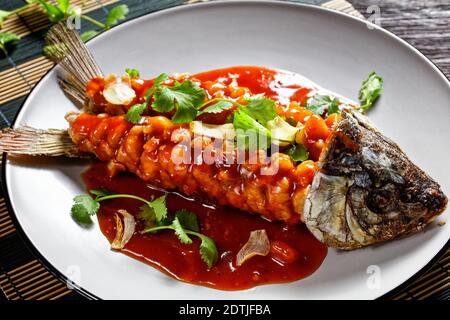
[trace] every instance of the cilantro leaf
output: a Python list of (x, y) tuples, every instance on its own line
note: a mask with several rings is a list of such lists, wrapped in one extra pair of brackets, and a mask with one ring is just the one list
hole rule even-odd
[[(137, 200), (142, 202), (152, 210), (154, 214), (156, 222), (163, 220), (167, 217), (166, 194), (162, 196), (151, 201), (149, 201), (141, 197), (135, 195), (129, 194), (118, 194), (112, 193), (108, 190), (104, 188), (96, 189), (89, 191), (94, 195), (97, 197), (91, 201), (98, 202), (119, 198), (127, 198)], [(80, 197), (80, 199), (85, 199), (87, 200), (91, 196), (85, 195), (80, 195), (75, 198)]]
[(330, 95), (316, 95), (308, 99), (305, 108), (319, 115), (323, 115), (327, 110), (328, 115), (335, 113), (339, 111), (339, 101), (337, 98), (329, 96)]
[(192, 239), (190, 238), (186, 232), (186, 231), (179, 220), (176, 216), (172, 222), (172, 225), (171, 225), (181, 243), (186, 244), (190, 244), (192, 243)]
[(148, 205), (145, 204), (139, 207), (140, 210), (138, 214), (139, 219), (143, 221), (145, 226), (145, 228), (149, 228), (154, 227), (156, 223), (156, 219), (155, 214), (153, 209), (148, 206)]
[(69, 3), (69, 6), (66, 11), (65, 13), (66, 17), (73, 16), (77, 17), (81, 17), (82, 13), (82, 8), (80, 6), (74, 5), (70, 5)]
[(177, 106), (177, 110), (173, 117), (171, 119), (173, 123), (188, 123), (195, 119), (197, 116), (197, 109), (191, 105), (187, 104), (182, 104)]
[(168, 217), (168, 212), (166, 204), (166, 194), (150, 201), (135, 195), (129, 194), (115, 194), (104, 188), (90, 190), (90, 193), (96, 196), (95, 200), (90, 195), (79, 195), (75, 197), (71, 212), (74, 219), (79, 223), (88, 224), (92, 222), (90, 216), (96, 214), (100, 207), (100, 202), (103, 201), (118, 198), (128, 198), (145, 202), (140, 208), (138, 215), (139, 219), (143, 221), (145, 225), (144, 233), (155, 233), (161, 230), (174, 230), (181, 244), (190, 244), (194, 242), (189, 235), (197, 236), (201, 241), (199, 250), (201, 258), (210, 268), (218, 261), (219, 255), (214, 241), (205, 235), (199, 233), (200, 229), (196, 214), (184, 209), (177, 211), (171, 222)]
[(266, 126), (268, 121), (273, 120), (277, 115), (276, 111), (276, 107), (274, 101), (270, 99), (262, 97), (257, 97), (257, 98), (250, 99), (250, 103), (246, 106), (245, 110), (251, 117), (255, 119), (264, 126)]
[(198, 221), (196, 214), (185, 209), (184, 209), (177, 211), (175, 215), (181, 224), (185, 228), (199, 233), (200, 229)]
[(111, 9), (106, 18), (105, 25), (109, 28), (117, 23), (121, 20), (125, 19), (126, 16), (129, 12), (128, 6), (124, 4), (121, 4)]
[(166, 217), (159, 221), (156, 221), (156, 225), (159, 226), (170, 226), (172, 222), (172, 220), (168, 217)]
[(286, 154), (290, 156), (294, 161), (304, 161), (308, 159), (309, 155), (308, 151), (307, 150), (304, 145), (300, 144), (295, 144), (297, 145), (294, 145), (286, 151)]
[(93, 189), (89, 191), (92, 194), (98, 197), (102, 197), (114, 194), (112, 192), (105, 188), (99, 188), (97, 189)]
[(72, 207), (72, 216), (78, 221), (85, 223), (87, 223), (89, 216), (97, 213), (100, 206), (100, 202), (107, 200), (119, 198), (127, 198), (137, 200), (143, 202), (145, 205), (141, 209), (139, 214), (145, 223), (153, 226), (156, 222), (157, 225), (167, 225), (167, 217), (166, 194), (160, 197), (150, 201), (138, 196), (130, 194), (115, 194), (104, 188), (90, 190), (91, 194), (96, 196), (94, 200), (90, 195), (79, 195), (74, 198), (74, 203)]
[[(142, 114), (146, 108), (148, 103), (149, 99), (160, 86), (162, 82), (168, 78), (168, 74), (162, 73), (155, 79), (153, 85), (145, 92), (144, 96), (145, 102), (141, 104), (136, 104), (131, 107), (127, 112), (126, 116), (128, 121), (132, 123), (137, 123), (140, 121)], [(126, 72), (131, 76), (136, 75), (134, 76), (139, 76), (139, 71), (136, 69), (126, 69)]]
[[(240, 105), (237, 110), (233, 112), (233, 125), (236, 131), (236, 135), (238, 148), (248, 148), (252, 149), (257, 148), (262, 149), (266, 149), (270, 146), (269, 142), (280, 145), (286, 146), (293, 142), (299, 129), (291, 125), (284, 119), (277, 115), (275, 102), (259, 94), (257, 97), (250, 98), (247, 106)], [(266, 141), (261, 138), (266, 136)]]
[[(214, 240), (200, 233), (200, 229), (197, 217), (195, 214), (185, 209), (180, 210), (175, 213), (175, 216), (170, 223), (167, 217), (167, 209), (165, 205), (165, 195), (152, 201), (152, 206), (141, 207), (141, 210), (139, 216), (146, 224), (146, 229), (142, 232), (147, 233), (155, 233), (161, 230), (174, 230), (181, 244), (190, 244), (194, 242), (188, 235), (192, 235), (200, 238), (201, 242), (199, 250), (201, 258), (207, 265), (209, 269), (216, 264), (219, 258), (218, 251)], [(166, 212), (163, 218), (158, 217), (156, 213), (157, 210), (161, 210), (162, 206)], [(154, 204), (158, 202), (158, 206)], [(157, 220), (155, 226), (155, 220)]]
[(140, 207), (139, 217), (144, 223), (146, 228), (149, 228), (157, 226), (167, 226), (171, 224), (171, 222), (167, 216), (167, 209), (165, 203), (165, 195), (152, 201), (148, 204), (145, 204)]
[(0, 26), (12, 13), (10, 11), (0, 10)]
[(168, 89), (168, 87), (160, 87), (156, 92), (154, 96), (154, 100), (152, 104), (152, 108), (157, 111), (160, 112), (169, 112), (173, 110), (175, 106), (175, 97), (172, 93), (172, 89)]
[(198, 234), (197, 236), (201, 239), (200, 250), (200, 255), (202, 260), (207, 264), (208, 268), (212, 268), (217, 262), (219, 258), (219, 256), (216, 245), (213, 239), (210, 238), (202, 234)]
[(68, 10), (70, 6), (70, 1), (68, 0), (57, 0), (58, 6), (60, 10), (64, 13), (66, 13)]
[(215, 114), (223, 112), (223, 111), (231, 109), (233, 107), (233, 103), (229, 101), (220, 101), (218, 102), (213, 104), (205, 108), (199, 112), (198, 112), (197, 116), (199, 116), (205, 113), (213, 113)]
[(359, 98), (361, 105), (361, 110), (366, 111), (373, 105), (380, 95), (383, 89), (383, 78), (378, 75), (374, 72), (371, 72), (366, 80), (364, 80), (361, 87), (359, 91)]
[(258, 134), (262, 134), (267, 136), (270, 137), (270, 131), (250, 115), (247, 113), (245, 109), (241, 108), (238, 108), (234, 113), (233, 124), (235, 128), (235, 129), (239, 129), (247, 131), (248, 130), (253, 130)]
[(79, 195), (73, 198), (74, 202), (71, 209), (71, 213), (73, 218), (79, 223), (88, 224), (92, 222), (90, 216), (94, 215), (98, 212), (100, 205), (96, 200), (92, 199), (92, 197), (88, 195)]
[(171, 112), (175, 107), (176, 112), (172, 119), (173, 123), (187, 123), (193, 120), (197, 115), (197, 108), (201, 105), (204, 100), (206, 95), (204, 90), (189, 80), (187, 80), (181, 83), (175, 83), (174, 87), (160, 86), (154, 95), (154, 99), (152, 105), (153, 109), (160, 112)]
[(129, 108), (126, 115), (127, 121), (131, 123), (137, 123), (140, 121), (142, 113), (143, 113), (147, 106), (146, 102), (141, 104), (136, 104)]
[(333, 103), (329, 106), (327, 111), (327, 115), (330, 115), (334, 113), (339, 113), (340, 111), (339, 106), (339, 102), (337, 103)]
[(139, 77), (140, 74), (138, 70), (134, 68), (126, 68), (125, 70), (127, 74), (131, 77)]
[(89, 40), (93, 38), (97, 35), (98, 35), (98, 32), (94, 30), (90, 30), (83, 32), (80, 36), (80, 37), (83, 42), (87, 42)]
[(262, 136), (269, 140), (271, 136), (271, 132), (248, 114), (244, 108), (238, 108), (233, 115), (233, 125), (236, 130), (236, 136), (238, 144), (238, 148), (248, 148), (252, 149), (263, 148), (268, 148), (267, 140), (265, 141), (260, 141)]
[(155, 199), (151, 201), (150, 201), (149, 205), (154, 211), (156, 221), (161, 221), (167, 217), (167, 213), (168, 213), (166, 205), (166, 198), (167, 194), (164, 194), (164, 195)]
[(168, 80), (168, 76), (166, 73), (162, 73), (156, 77), (154, 81), (152, 86), (147, 90), (144, 96), (147, 101), (151, 95), (152, 96), (157, 89), (161, 86), (162, 82), (164, 82), (167, 78)]
[(61, 9), (45, 0), (38, 0), (41, 5), (41, 6), (46, 12), (50, 21), (55, 23), (60, 21), (64, 19), (65, 16), (63, 11), (61, 11)]
[(155, 93), (156, 106), (153, 108), (157, 111), (165, 112), (170, 111), (178, 105), (190, 105), (195, 108), (199, 106), (204, 100), (206, 95), (203, 89), (189, 80), (187, 80), (181, 83), (175, 83), (175, 85), (171, 87), (160, 87), (159, 91)]
[(6, 47), (8, 44), (12, 44), (17, 41), (20, 40), (20, 36), (19, 36), (14, 33), (10, 32), (4, 32), (0, 33), (0, 50), (2, 50), (5, 55), (7, 54), (7, 50)]
[[(277, 117), (276, 108), (274, 101), (259, 95), (259, 96), (249, 99), (249, 104), (246, 106), (241, 106), (233, 113), (233, 124), (236, 131), (236, 135), (238, 143), (239, 144), (245, 141), (245, 148), (250, 148), (252, 149), (257, 147), (267, 149), (269, 145), (268, 141), (271, 137), (271, 130), (266, 127), (268, 127), (268, 123)], [(266, 137), (267, 141), (261, 141), (262, 136)]]

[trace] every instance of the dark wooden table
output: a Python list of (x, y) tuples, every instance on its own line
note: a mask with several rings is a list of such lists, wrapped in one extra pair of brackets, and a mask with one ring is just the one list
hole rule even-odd
[[(379, 11), (378, 25), (390, 31), (407, 41), (419, 50), (435, 63), (450, 80), (450, 0), (347, 0), (362, 14), (370, 20), (375, 11)], [(449, 252), (424, 275), (395, 297), (397, 299), (435, 299), (450, 300), (450, 291)], [(421, 288), (428, 288), (425, 292)]]
[(367, 18), (372, 14), (366, 11), (371, 6), (378, 6), (380, 11), (380, 17), (379, 22), (382, 27), (394, 33), (407, 41), (418, 49), (429, 58), (450, 78), (450, 0), (347, 0), (360, 12)]

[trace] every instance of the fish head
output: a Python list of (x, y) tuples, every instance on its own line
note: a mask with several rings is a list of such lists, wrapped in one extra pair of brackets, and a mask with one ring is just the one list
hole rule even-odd
[(319, 171), (316, 173), (305, 203), (303, 215), (305, 223), (316, 238), (331, 247), (347, 250), (359, 248), (419, 231), (432, 222), (446, 207), (448, 200), (437, 183), (419, 168), (413, 164), (397, 144), (380, 133), (366, 117), (355, 111), (343, 111), (342, 118), (330, 137), (319, 159)]

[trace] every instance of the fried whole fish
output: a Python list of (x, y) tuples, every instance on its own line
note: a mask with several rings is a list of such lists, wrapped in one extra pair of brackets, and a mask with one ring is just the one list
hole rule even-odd
[[(163, 119), (168, 126), (160, 132), (151, 132), (152, 122), (161, 122), (161, 117), (149, 117), (143, 124), (132, 126), (126, 123), (123, 116), (72, 114), (68, 116), (71, 125), (70, 136), (66, 130), (7, 129), (0, 131), (0, 150), (14, 154), (23, 154), (57, 156), (78, 156), (90, 153), (104, 161), (108, 161), (112, 167), (130, 171), (157, 186), (191, 195), (201, 193), (221, 205), (229, 205), (245, 211), (258, 213), (271, 219), (293, 223), (303, 221), (316, 238), (331, 247), (350, 250), (393, 239), (397, 237), (420, 231), (444, 211), (448, 200), (437, 183), (411, 162), (398, 146), (375, 129), (365, 117), (355, 112), (343, 112), (342, 119), (330, 137), (319, 161), (319, 170), (315, 173), (311, 186), (298, 189), (299, 194), (290, 194), (290, 188), (280, 189), (282, 185), (289, 186), (296, 183), (295, 168), (292, 163), (282, 177), (261, 180), (249, 177), (248, 171), (242, 170), (230, 180), (225, 179), (226, 167), (218, 168), (216, 164), (178, 167), (171, 162), (164, 149), (174, 145), (161, 139), (172, 126), (169, 119)], [(81, 124), (83, 118), (102, 118), (89, 128)], [(118, 124), (123, 124), (121, 131), (108, 130), (107, 122), (117, 128)], [(100, 127), (104, 128), (103, 134), (89, 134)], [(150, 134), (145, 138), (145, 131)]]
[[(30, 128), (7, 129), (0, 132), (0, 151), (18, 154), (57, 156), (77, 156), (89, 154), (108, 162), (112, 171), (129, 171), (157, 186), (190, 194), (202, 193), (217, 204), (232, 206), (239, 209), (260, 214), (270, 219), (294, 223), (303, 221), (315, 236), (330, 247), (348, 250), (362, 247), (419, 231), (434, 220), (445, 208), (448, 200), (437, 183), (411, 162), (396, 144), (381, 134), (363, 115), (353, 110), (342, 110), (341, 115), (324, 144), (317, 166), (313, 165), (310, 181), (296, 174), (302, 164), (296, 165), (282, 153), (276, 156), (278, 164), (283, 163), (282, 173), (260, 179), (244, 165), (236, 167), (231, 177), (226, 176), (229, 171), (226, 166), (221, 167), (216, 164), (178, 168), (165, 153), (165, 149), (173, 148), (173, 142), (169, 137), (175, 128), (183, 129), (186, 135), (193, 135), (186, 127), (175, 126), (169, 119), (162, 117), (144, 117), (142, 123), (134, 125), (126, 122), (125, 117), (103, 114), (70, 114), (66, 117), (70, 125), (70, 130), (38, 130)], [(57, 24), (49, 33), (50, 42), (54, 49), (50, 57), (59, 62), (68, 74), (60, 83), (64, 91), (88, 112), (104, 112), (95, 109), (95, 103), (84, 93), (87, 82), (102, 74), (91, 55), (76, 34)], [(266, 162), (258, 162), (256, 170), (266, 167)], [(209, 146), (205, 142), (202, 151)]]

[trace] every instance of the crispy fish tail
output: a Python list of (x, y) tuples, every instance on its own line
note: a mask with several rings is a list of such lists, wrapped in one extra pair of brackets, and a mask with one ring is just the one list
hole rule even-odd
[(45, 49), (45, 54), (53, 61), (60, 64), (63, 69), (66, 73), (64, 79), (60, 79), (60, 84), (63, 91), (79, 105), (84, 106), (88, 104), (87, 98), (85, 92), (85, 88), (88, 81), (96, 77), (102, 76), (102, 72), (94, 59), (92, 55), (83, 42), (75, 29), (70, 29), (66, 26), (66, 22), (60, 22), (52, 27), (49, 31), (46, 36), (47, 45)]
[(7, 128), (0, 131), (0, 152), (6, 152), (10, 154), (19, 155), (44, 156), (58, 156), (79, 157), (82, 155), (72, 141), (67, 130), (53, 129), (45, 130), (37, 129), (26, 126), (17, 129)]
[(385, 137), (363, 116), (355, 112), (343, 114), (343, 118), (331, 138), (319, 161), (320, 172), (316, 173), (304, 207), (304, 217), (306, 225), (317, 238), (331, 247), (348, 250), (362, 247), (419, 231), (434, 220), (446, 207), (448, 200), (437, 183), (419, 168), (411, 162), (397, 144)]

